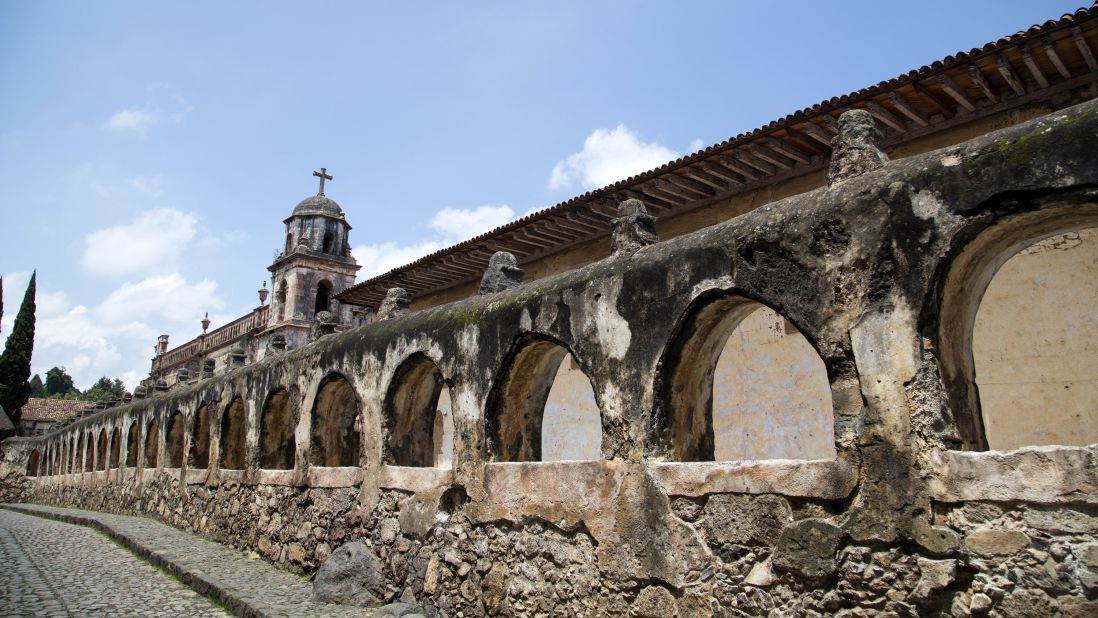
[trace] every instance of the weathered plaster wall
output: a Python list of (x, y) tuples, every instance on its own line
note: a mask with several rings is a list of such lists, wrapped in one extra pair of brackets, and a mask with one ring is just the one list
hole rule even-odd
[[(447, 615), (707, 616), (712, 615), (1093, 615), (1098, 609), (1098, 477), (1094, 447), (1038, 446), (1007, 452), (961, 451), (959, 445), (980, 442), (979, 408), (966, 409), (953, 391), (973, 390), (952, 349), (971, 346), (956, 340), (948, 300), (973, 290), (948, 284), (971, 247), (990, 234), (1056, 234), (1056, 228), (1098, 216), (1098, 103), (1090, 103), (961, 145), (889, 163), (879, 170), (774, 203), (717, 225), (502, 292), (467, 299), (340, 333), (217, 378), (79, 420), (57, 434), (3, 442), (0, 497), (149, 514), (308, 573), (346, 539), (364, 538), (382, 559), (394, 596), (431, 604)], [(706, 409), (668, 410), (665, 384), (679, 362), (675, 342), (690, 341), (692, 320), (706, 307), (743, 306), (738, 298), (763, 303), (794, 325), (823, 361), (830, 389), (834, 458), (675, 462), (673, 449)], [(602, 421), (600, 460), (558, 462), (506, 462), (493, 459), (493, 421), (511, 412), (491, 406), (515, 348), (533, 338), (564, 346), (590, 380)], [(431, 359), (449, 389), (454, 427), (452, 468), (385, 466), (384, 401), (397, 370), (414, 354)], [(120, 429), (122, 453), (133, 443), (143, 463), (144, 431), (180, 410), (191, 428), (200, 409), (211, 411), (209, 464), (57, 474), (62, 451), (88, 436), (80, 456), (95, 462), (94, 436)], [(311, 466), (314, 402), (324, 380), (333, 374), (345, 376), (354, 391), (354, 424), (362, 430), (358, 466)], [(295, 451), (293, 470), (264, 470), (255, 465), (263, 401), (278, 387), (291, 392)], [(221, 416), (238, 395), (245, 408), (245, 470), (221, 470)], [(29, 452), (45, 452), (48, 476), (24, 477)], [(197, 436), (184, 434), (185, 452)]]
[(995, 275), (985, 293), (976, 318), (973, 346), (976, 377), (989, 444), (994, 449), (1009, 449), (1031, 444), (1087, 445), (1098, 442), (1098, 260), (1098, 228), (1089, 228), (1047, 239), (1027, 248), (1006, 262)]
[(831, 391), (823, 361), (809, 343), (793, 326), (770, 308), (761, 306), (743, 320), (729, 338), (719, 358), (714, 376), (713, 419), (717, 460), (782, 459), (827, 459), (835, 457)]

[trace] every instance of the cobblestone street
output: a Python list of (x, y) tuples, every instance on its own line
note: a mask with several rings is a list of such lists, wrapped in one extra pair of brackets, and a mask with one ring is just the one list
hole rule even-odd
[(81, 526), (53, 521), (0, 509), (0, 616), (192, 616), (197, 617), (229, 615), (208, 600), (115, 543), (97, 531)]

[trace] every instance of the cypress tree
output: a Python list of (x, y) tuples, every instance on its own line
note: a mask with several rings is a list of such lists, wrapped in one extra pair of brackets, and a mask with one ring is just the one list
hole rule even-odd
[(26, 402), (31, 391), (29, 383), (31, 355), (33, 347), (35, 320), (35, 302), (36, 272), (31, 278), (5, 347), (3, 354), (0, 358), (0, 404), (14, 423), (18, 423), (22, 407)]

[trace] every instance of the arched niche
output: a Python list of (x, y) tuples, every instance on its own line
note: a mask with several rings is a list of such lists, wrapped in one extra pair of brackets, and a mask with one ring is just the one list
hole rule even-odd
[(146, 426), (145, 436), (144, 455), (145, 457), (144, 466), (149, 469), (154, 469), (158, 466), (159, 444), (159, 427), (157, 421), (152, 421)]
[(189, 468), (204, 470), (209, 468), (210, 437), (209, 405), (201, 405), (195, 415), (191, 439), (190, 458)]
[(165, 449), (166, 460), (165, 467), (174, 468), (182, 467), (184, 456), (184, 442), (186, 430), (186, 423), (185, 418), (182, 412), (176, 410), (171, 415), (168, 422)]
[(241, 470), (246, 467), (246, 413), (243, 399), (238, 396), (232, 400), (222, 415), (219, 447), (219, 465), (220, 469)]
[(127, 446), (127, 451), (126, 466), (132, 468), (138, 467), (138, 456), (140, 435), (140, 425), (138, 419), (135, 418), (131, 423), (128, 431)]
[(383, 462), (390, 465), (422, 467), (438, 467), (449, 464), (446, 442), (450, 442), (449, 453), (452, 453), (453, 426), (449, 394), (441, 373), (435, 363), (423, 353), (412, 355), (399, 366), (392, 379), (386, 396), (383, 415), (384, 423)]
[(1098, 417), (1093, 406), (1098, 397), (1098, 284), (1098, 204), (1048, 206), (1040, 211), (1018, 215), (992, 225), (965, 244), (952, 261), (941, 290), (939, 333), (943, 380), (960, 435), (963, 449), (1011, 449), (1029, 445), (1087, 445), (1098, 442)]
[(39, 450), (35, 449), (29, 455), (26, 471), (26, 476), (31, 477), (35, 477), (39, 476), (39, 470), (41, 454)]
[(823, 459), (835, 457), (834, 416), (829, 379), (822, 359), (800, 332), (777, 312), (756, 301), (720, 290), (701, 296), (690, 306), (665, 350), (658, 368), (652, 431), (649, 437), (650, 454), (679, 461), (716, 461), (770, 459)]
[(77, 459), (75, 469), (79, 474), (91, 470), (87, 463), (90, 459), (89, 452), (90, 450), (91, 434), (81, 432), (76, 455)]
[(83, 451), (85, 451), (85, 434), (81, 431), (76, 440), (76, 448), (72, 452), (72, 472), (79, 473), (83, 472)]
[(331, 374), (322, 381), (315, 398), (311, 414), (310, 464), (314, 466), (337, 467), (355, 466), (359, 464), (361, 432), (361, 403), (354, 389), (346, 378), (338, 374)]
[(108, 435), (106, 429), (104, 428), (100, 430), (97, 443), (95, 467), (96, 470), (103, 471), (107, 470), (108, 458), (107, 460), (108, 450), (108, 443), (107, 445)]
[(314, 315), (323, 311), (330, 311), (330, 300), (332, 289), (332, 283), (326, 280), (322, 280), (317, 285), (314, 307)]
[(289, 391), (284, 388), (278, 388), (269, 394), (262, 411), (259, 439), (259, 467), (266, 469), (293, 469), (295, 456), (295, 441), (294, 432), (296, 415), (293, 408)]
[(115, 469), (119, 467), (121, 454), (121, 432), (119, 428), (115, 427), (112, 432), (110, 451), (109, 467)]
[(541, 336), (527, 336), (517, 342), (505, 362), (503, 370), (489, 395), (486, 411), (489, 454), (492, 460), (509, 462), (600, 459), (602, 431), (601, 416), (590, 380), (580, 368), (573, 355), (560, 343)]

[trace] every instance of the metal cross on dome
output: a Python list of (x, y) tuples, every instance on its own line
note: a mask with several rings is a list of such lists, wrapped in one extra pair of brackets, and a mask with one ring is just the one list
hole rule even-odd
[(318, 196), (324, 196), (324, 186), (325, 180), (333, 180), (333, 176), (326, 173), (326, 168), (322, 167), (319, 171), (314, 171), (313, 176), (319, 177), (319, 187)]

